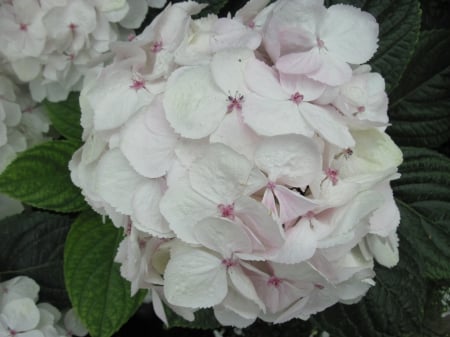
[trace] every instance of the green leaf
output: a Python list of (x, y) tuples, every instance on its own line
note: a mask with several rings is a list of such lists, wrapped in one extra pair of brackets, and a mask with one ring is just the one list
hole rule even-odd
[(34, 212), (17, 215), (7, 218), (0, 222), (0, 236), (2, 240), (0, 247), (0, 282), (21, 275), (28, 276), (36, 281), (41, 286), (39, 295), (40, 301), (47, 301), (62, 309), (67, 308), (70, 304), (64, 284), (63, 263), (64, 242), (72, 220), (71, 217), (41, 212)]
[(212, 13), (216, 14), (226, 5), (227, 1), (228, 0), (200, 0), (196, 2), (203, 3), (207, 3), (208, 5), (201, 13), (202, 16), (207, 14)]
[(66, 101), (56, 103), (45, 101), (44, 104), (46, 108), (53, 127), (63, 136), (68, 139), (81, 142), (82, 128), (80, 124), (81, 113), (79, 105), (79, 93), (71, 93)]
[(400, 167), (401, 179), (393, 182), (393, 188), (402, 217), (402, 224), (401, 231), (405, 238), (414, 246), (416, 251), (424, 260), (426, 276), (435, 279), (441, 279), (450, 278), (450, 195), (450, 159), (434, 151), (420, 148), (404, 148), (404, 162)]
[(398, 86), (390, 96), (390, 108), (389, 113), (392, 125), (387, 131), (397, 144), (404, 146), (436, 147), (450, 140), (450, 31), (439, 30), (422, 32), (417, 49), (405, 72), (404, 76)]
[(423, 309), (426, 298), (426, 288), (425, 281), (421, 277), (422, 264), (420, 258), (415, 255), (414, 248), (406, 241), (401, 238), (400, 243), (400, 263), (392, 270), (381, 266), (376, 266), (376, 286), (370, 289), (364, 298), (358, 304), (350, 305), (338, 304), (313, 317), (313, 322), (322, 329), (327, 331), (334, 337), (396, 337), (413, 332), (418, 333), (421, 329), (423, 318)]
[(130, 283), (121, 277), (119, 265), (113, 262), (119, 244), (123, 238), (122, 231), (114, 227), (110, 221), (103, 222), (101, 216), (90, 211), (81, 214), (73, 224), (66, 241), (64, 260), (64, 269), (66, 285), (72, 304), (82, 321), (93, 337), (109, 337), (121, 327), (136, 312), (147, 292), (141, 291), (132, 298), (130, 294)]
[(68, 167), (68, 163), (79, 144), (68, 141), (50, 141), (31, 148), (19, 154), (17, 158), (10, 164), (0, 176), (0, 192), (4, 193), (27, 204), (39, 208), (61, 212), (75, 212), (88, 208), (79, 189), (72, 184)]
[(169, 307), (165, 306), (164, 308), (168, 319), (168, 324), (170, 328), (177, 327), (196, 329), (215, 329), (221, 327), (220, 323), (216, 320), (212, 309), (201, 309), (195, 312), (195, 320), (191, 322), (184, 319), (172, 311)]
[(350, 4), (370, 13), (376, 18), (380, 27), (379, 40), (379, 47), (375, 55), (370, 61), (373, 70), (382, 74), (386, 82), (386, 88), (388, 92), (397, 86), (413, 53), (419, 34), (421, 14), (419, 0), (325, 0), (327, 7), (333, 4), (340, 3)]

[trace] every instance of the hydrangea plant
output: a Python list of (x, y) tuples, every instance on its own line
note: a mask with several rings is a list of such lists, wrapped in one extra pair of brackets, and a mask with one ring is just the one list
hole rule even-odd
[[(263, 321), (274, 330), (281, 323), (307, 319), (308, 334), (323, 329), (335, 336), (402, 336), (435, 328), (425, 316), (437, 304), (429, 302), (449, 284), (447, 213), (450, 188), (448, 157), (428, 148), (443, 150), (448, 142), (448, 33), (442, 30), (420, 32), (420, 9), (417, 0), (395, 2), (294, 0), (196, 3), (192, 1), (171, 3), (77, 1), (78, 6), (64, 2), (22, 1), (2, 2), (1, 15), (14, 14), (0, 31), (0, 40), (5, 38), (5, 83), (2, 96), (5, 129), (13, 126), (14, 106), (16, 91), (7, 76), (28, 84), (34, 100), (42, 100), (52, 126), (53, 140), (33, 147), (18, 155), (0, 177), (0, 191), (28, 205), (62, 214), (35, 211), (3, 220), (0, 233), (12, 239), (0, 252), (0, 277), (20, 274), (28, 265), (44, 271), (49, 266), (44, 255), (34, 256), (36, 250), (59, 247), (49, 260), (61, 279), (51, 281), (62, 295), (60, 305), (67, 305), (67, 296), (92, 336), (112, 336), (140, 306), (146, 294), (151, 294), (153, 310), (165, 325), (210, 328), (221, 326), (247, 327), (249, 333)], [(56, 54), (67, 56), (78, 45), (78, 52), (95, 56), (76, 67), (57, 69)], [(127, 31), (114, 35), (119, 24), (128, 29), (140, 26), (149, 5), (163, 9), (151, 12), (137, 32)], [(4, 34), (13, 27), (23, 40), (22, 50), (9, 40), (14, 34)], [(22, 246), (31, 258), (17, 261), (9, 257)], [(24, 55), (39, 44), (46, 38), (45, 48), (36, 55)], [(80, 88), (63, 103), (51, 103)], [(34, 248), (26, 244), (37, 237), (42, 244)], [(111, 39), (98, 38), (105, 31)], [(77, 80), (67, 85), (70, 75)], [(415, 293), (413, 300), (404, 289)], [(54, 299), (50, 290), (43, 295)]]

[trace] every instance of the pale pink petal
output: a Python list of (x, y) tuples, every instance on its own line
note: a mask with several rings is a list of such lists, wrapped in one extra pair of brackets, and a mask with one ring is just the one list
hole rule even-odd
[(120, 149), (130, 162), (134, 169), (145, 177), (152, 178), (162, 177), (172, 165), (175, 156), (174, 149), (179, 137), (170, 126), (165, 118), (164, 112), (160, 100), (155, 100), (153, 104), (131, 119), (124, 127), (121, 131), (120, 138)]
[(286, 100), (290, 98), (289, 90), (287, 93), (281, 86), (277, 72), (266, 64), (256, 59), (253, 59), (248, 62), (245, 68), (245, 80), (250, 90), (262, 97), (277, 100)]
[[(239, 266), (235, 266), (228, 268), (228, 275), (232, 284), (239, 294), (249, 300), (258, 305), (261, 310), (265, 310), (265, 306), (259, 297), (253, 284), (249, 277), (244, 273), (243, 269)], [(246, 318), (251, 318), (250, 316)]]
[(230, 204), (241, 195), (246, 186), (248, 180), (252, 169), (251, 163), (244, 157), (223, 144), (217, 143), (211, 144), (204, 156), (195, 162), (191, 167), (189, 173), (189, 177), (193, 190), (217, 204)]
[(250, 239), (245, 231), (241, 226), (230, 220), (225, 218), (208, 217), (197, 223), (194, 227), (194, 235), (199, 243), (210, 249), (220, 253), (222, 256), (227, 257), (231, 256), (235, 252), (247, 252), (251, 250), (251, 243)]
[(307, 74), (312, 73), (318, 71), (322, 67), (324, 62), (319, 53), (318, 48), (314, 48), (308, 51), (293, 53), (281, 56), (276, 63), (276, 67), (280, 72), (288, 74)]
[(215, 130), (227, 112), (227, 104), (226, 96), (215, 84), (208, 66), (196, 66), (194, 67), (183, 67), (173, 72), (168, 81), (163, 103), (167, 119), (176, 132), (180, 133), (183, 137), (195, 139), (199, 139), (209, 135)]
[(134, 226), (141, 231), (154, 236), (166, 238), (175, 236), (162, 216), (159, 205), (164, 191), (163, 190), (162, 182), (160, 180), (152, 179), (139, 186), (133, 197), (133, 213), (131, 214)]
[(128, 161), (123, 155), (119, 149), (114, 149), (105, 153), (98, 162), (96, 175), (97, 175), (95, 188), (99, 196), (119, 212), (129, 215), (132, 211), (132, 196), (138, 187), (145, 183), (147, 179), (138, 174), (130, 165)]
[(258, 143), (259, 143), (261, 138), (248, 126), (244, 123), (241, 117), (238, 112), (227, 114), (217, 129), (210, 137), (210, 143), (221, 143), (226, 145), (235, 151), (245, 156), (250, 160), (252, 160)]
[(261, 202), (262, 202), (263, 205), (267, 207), (270, 212), (271, 215), (276, 215), (274, 216), (279, 217), (278, 210), (275, 200), (275, 197), (272, 189), (268, 188), (266, 188), (264, 192), (263, 198)]
[(285, 135), (281, 136), (276, 136), (264, 139), (260, 144), (255, 154), (255, 163), (259, 168), (267, 173), (270, 180), (275, 181), (297, 187), (305, 187), (317, 176), (321, 169), (321, 156), (317, 145), (310, 139), (301, 135)]
[(354, 146), (355, 142), (346, 125), (338, 120), (338, 118), (332, 115), (338, 113), (331, 108), (321, 106), (304, 102), (299, 105), (299, 109), (305, 119), (319, 134), (319, 135), (332, 144), (336, 145), (341, 148), (350, 148)]
[(298, 192), (289, 189), (284, 186), (276, 185), (273, 191), (278, 200), (280, 211), (279, 217), (281, 222), (284, 223), (295, 219), (313, 209), (317, 206), (317, 202), (303, 196)]
[(350, 66), (345, 62), (333, 57), (333, 56), (328, 53), (321, 53), (316, 56), (321, 60), (321, 67), (304, 74), (310, 78), (328, 85), (333, 86), (341, 85), (347, 82), (351, 79), (352, 74), (352, 70)]
[(311, 137), (314, 133), (310, 127), (299, 113), (296, 105), (289, 101), (281, 101), (264, 98), (254, 94), (248, 94), (242, 111), (244, 120), (244, 122), (248, 125), (258, 134), (262, 136), (271, 136), (296, 133)]
[(226, 49), (243, 48), (247, 48), (255, 51), (261, 43), (262, 38), (260, 34), (236, 20), (228, 18), (219, 18), (214, 25), (212, 34), (210, 38), (211, 49), (215, 52)]
[(231, 49), (218, 52), (213, 57), (211, 63), (211, 72), (215, 83), (222, 91), (227, 96), (233, 96), (237, 93), (244, 94), (247, 90), (245, 86), (244, 77), (243, 73), (247, 62), (255, 58), (252, 50), (242, 48)]
[(319, 33), (324, 42), (329, 53), (343, 61), (354, 64), (362, 64), (368, 61), (373, 55), (377, 49), (378, 33), (378, 25), (374, 17), (370, 14), (362, 11), (358, 8), (347, 5), (339, 4), (328, 7), (326, 17), (319, 29)]
[(179, 180), (176, 184), (170, 187), (166, 192), (160, 202), (160, 211), (168, 222), (170, 227), (180, 239), (189, 243), (198, 243), (197, 239), (195, 238), (193, 229), (195, 224), (207, 217), (219, 215), (217, 204), (205, 198), (193, 190), (187, 181)]
[(304, 101), (310, 101), (314, 100), (318, 98), (322, 95), (325, 90), (327, 86), (322, 83), (313, 80), (303, 75), (287, 74), (280, 74), (280, 83), (284, 90), (292, 95), (297, 92), (302, 95)]
[(164, 294), (167, 300), (171, 304), (191, 308), (204, 308), (213, 306), (219, 304), (225, 297), (228, 289), (226, 267), (222, 265), (222, 260), (210, 253), (200, 249), (193, 248), (186, 246), (176, 247), (171, 249), (171, 257), (164, 272)]

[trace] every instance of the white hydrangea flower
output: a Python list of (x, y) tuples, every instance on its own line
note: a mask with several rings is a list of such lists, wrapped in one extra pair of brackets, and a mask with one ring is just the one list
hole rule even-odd
[[(152, 290), (155, 313), (167, 323), (163, 303), (190, 321), (197, 309), (210, 307), (221, 324), (245, 327), (260, 318), (269, 322), (282, 323), (294, 318), (305, 319), (337, 302), (355, 303), (374, 285), (374, 260), (390, 268), (398, 262), (396, 230), (400, 220), (389, 183), (398, 177), (397, 168), (402, 160), (401, 152), (384, 131), (387, 125), (387, 102), (383, 79), (365, 64), (377, 48), (378, 25), (370, 14), (350, 6), (323, 7), (323, 2), (312, 0), (278, 1), (252, 0), (233, 17), (219, 18), (214, 15), (198, 19), (192, 19), (204, 6), (191, 1), (169, 5), (142, 33), (128, 42), (113, 45), (115, 58), (112, 64), (92, 70), (85, 79), (80, 98), (84, 144), (74, 155), (70, 163), (72, 179), (96, 211), (111, 218), (115, 226), (124, 228), (126, 234), (115, 260), (121, 264), (121, 275), (130, 281), (133, 294), (140, 288)], [(341, 35), (331, 30), (341, 20), (347, 20)], [(353, 39), (362, 40), (361, 44), (349, 43)]]

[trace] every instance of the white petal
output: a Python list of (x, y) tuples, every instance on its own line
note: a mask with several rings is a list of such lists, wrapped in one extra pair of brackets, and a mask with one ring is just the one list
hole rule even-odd
[(218, 52), (213, 57), (211, 63), (211, 71), (214, 81), (221, 90), (227, 95), (233, 95), (236, 93), (244, 94), (247, 90), (245, 86), (244, 75), (243, 75), (245, 66), (248, 61), (254, 59), (254, 55), (252, 51), (248, 49), (240, 49), (230, 49)]
[(382, 237), (375, 235), (370, 234), (366, 237), (366, 241), (373, 255), (377, 261), (379, 263), (386, 267), (390, 268), (394, 266), (399, 262), (398, 239), (397, 235), (393, 232), (390, 236), (386, 237)]
[(70, 309), (65, 315), (64, 319), (64, 323), (67, 330), (71, 332), (74, 335), (79, 337), (84, 336), (88, 334), (88, 330), (84, 327), (79, 318), (76, 314), (74, 310), (75, 309)]
[(354, 146), (355, 142), (346, 125), (340, 122), (337, 118), (332, 115), (334, 110), (305, 102), (300, 104), (299, 109), (306, 120), (323, 138), (329, 142), (342, 148), (349, 148)]
[(244, 318), (236, 313), (222, 306), (217, 306), (215, 307), (214, 308), (214, 313), (215, 317), (221, 325), (226, 326), (231, 326), (239, 328), (243, 328), (247, 327), (252, 324), (255, 320), (256, 319), (248, 319)]
[(303, 101), (310, 101), (314, 100), (318, 98), (322, 95), (325, 90), (326, 86), (322, 83), (313, 80), (303, 75), (281, 74), (280, 77), (280, 81), (282, 86), (285, 91), (291, 94), (298, 92), (303, 96)]
[(172, 73), (168, 80), (166, 90), (163, 101), (167, 119), (176, 132), (180, 133), (183, 137), (195, 139), (200, 139), (212, 133), (217, 127), (227, 111), (227, 103), (226, 96), (214, 83), (209, 67), (205, 66), (197, 66), (195, 67), (186, 67), (180, 68)]
[(398, 226), (400, 222), (400, 213), (398, 208), (395, 202), (392, 189), (389, 185), (389, 181), (386, 181), (376, 186), (376, 190), (383, 194), (384, 199), (384, 203), (375, 211), (370, 219), (370, 233), (385, 237), (394, 231)]
[(255, 162), (257, 166), (268, 174), (270, 180), (275, 181), (297, 187), (306, 187), (316, 176), (321, 168), (321, 158), (319, 150), (316, 144), (310, 139), (301, 135), (284, 135), (267, 138), (262, 141), (255, 154)]
[(260, 96), (277, 100), (285, 100), (290, 98), (290, 94), (283, 89), (280, 83), (278, 75), (276, 71), (265, 63), (256, 59), (251, 59), (253, 60), (249, 60), (245, 69), (245, 79), (249, 89)]
[(193, 189), (206, 198), (218, 204), (231, 204), (241, 195), (246, 186), (252, 169), (252, 165), (246, 158), (220, 143), (211, 144), (204, 156), (195, 162), (191, 167), (189, 174), (190, 181)]
[(12, 66), (16, 74), (20, 80), (25, 82), (29, 82), (36, 78), (41, 70), (41, 65), (38, 58), (22, 58), (24, 59), (17, 60), (11, 63)]
[(107, 202), (119, 212), (123, 213), (128, 215), (132, 213), (132, 195), (136, 192), (137, 188), (146, 182), (145, 178), (136, 173), (127, 160), (119, 150), (115, 149), (105, 153), (98, 163), (97, 170), (96, 189), (98, 194)]
[(310, 127), (299, 113), (297, 106), (290, 101), (282, 101), (269, 99), (253, 94), (248, 94), (245, 99), (245, 103), (243, 106), (242, 111), (244, 122), (254, 130), (258, 134), (264, 136), (271, 136), (296, 133), (294, 134), (301, 134), (310, 137), (312, 137), (314, 133), (311, 127)]
[[(258, 305), (261, 310), (265, 310), (265, 306), (257, 294), (254, 286), (252, 282), (248, 276), (244, 273), (243, 269), (239, 266), (235, 266), (228, 269), (228, 274), (230, 278), (232, 284), (239, 294), (249, 300)], [(251, 318), (250, 316), (246, 318)]]
[(215, 256), (205, 251), (189, 247), (177, 247), (172, 250), (171, 258), (166, 268), (164, 275), (164, 294), (170, 304), (191, 308), (204, 308), (213, 306), (219, 304), (225, 297), (228, 289), (226, 269), (221, 260)]
[(180, 239), (189, 243), (198, 243), (198, 242), (194, 235), (193, 230), (195, 224), (206, 217), (218, 215), (218, 211), (217, 204), (213, 203), (196, 192), (191, 187), (187, 181), (180, 180), (168, 189), (161, 200), (160, 205), (161, 212), (168, 222), (170, 227)]
[(130, 29), (134, 29), (139, 27), (143, 22), (148, 11), (148, 5), (146, 0), (134, 0), (136, 1), (127, 2), (130, 8), (126, 16), (120, 21), (120, 25), (126, 28)]
[(317, 206), (317, 202), (303, 196), (299, 192), (288, 189), (284, 186), (276, 185), (273, 191), (278, 200), (280, 211), (279, 217), (282, 224), (296, 219), (300, 216), (305, 214), (309, 211), (313, 209)]
[(121, 132), (120, 148), (137, 172), (148, 178), (155, 178), (163, 176), (173, 164), (174, 156), (174, 150), (178, 137), (170, 126), (165, 118), (164, 112), (158, 99), (154, 103), (132, 119), (125, 125)]
[(162, 183), (158, 180), (149, 180), (138, 187), (133, 198), (133, 211), (132, 215), (133, 223), (137, 229), (146, 233), (159, 237), (167, 238), (173, 236), (173, 234), (164, 218), (162, 216), (159, 205), (163, 194)]
[(2, 311), (2, 317), (7, 326), (12, 329), (18, 331), (23, 331), (30, 330), (35, 328), (39, 322), (40, 313), (34, 301), (29, 298), (20, 298), (7, 303), (4, 307)]

